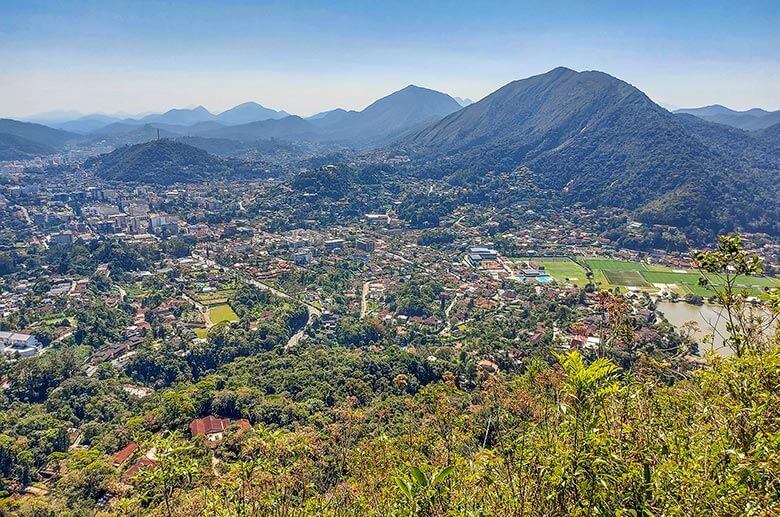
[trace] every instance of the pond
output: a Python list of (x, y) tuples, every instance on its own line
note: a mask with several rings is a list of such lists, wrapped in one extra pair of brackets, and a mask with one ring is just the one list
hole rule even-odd
[[(723, 356), (733, 355), (733, 351), (728, 347), (723, 345), (723, 337), (726, 333), (726, 317), (725, 312), (721, 307), (709, 304), (695, 305), (682, 302), (673, 302), (663, 301), (657, 303), (656, 308), (657, 312), (662, 313), (667, 320), (679, 330), (686, 322), (695, 321), (698, 325), (700, 330), (693, 334), (694, 339), (698, 341), (700, 354), (704, 355), (705, 351), (711, 349)], [(713, 335), (712, 343), (707, 344), (701, 344), (705, 335)]]

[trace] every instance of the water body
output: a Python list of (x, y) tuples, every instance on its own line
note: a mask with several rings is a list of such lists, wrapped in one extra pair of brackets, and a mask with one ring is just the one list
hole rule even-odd
[[(700, 330), (693, 335), (694, 339), (699, 342), (699, 350), (702, 355), (708, 350), (712, 349), (720, 355), (729, 356), (734, 352), (728, 347), (723, 345), (723, 337), (726, 333), (726, 327), (727, 317), (722, 307), (706, 304), (699, 306), (681, 302), (676, 303), (665, 301), (657, 303), (656, 307), (657, 311), (663, 314), (668, 321), (679, 330), (685, 322), (694, 321), (699, 325)], [(701, 344), (705, 335), (712, 335), (712, 342), (707, 344)]]
[[(535, 280), (541, 283), (547, 283), (553, 281), (553, 278), (549, 276), (545, 275), (540, 275), (542, 276), (530, 277), (527, 279), (531, 280)], [(518, 281), (525, 282), (527, 278), (523, 275), (519, 275), (516, 277)]]

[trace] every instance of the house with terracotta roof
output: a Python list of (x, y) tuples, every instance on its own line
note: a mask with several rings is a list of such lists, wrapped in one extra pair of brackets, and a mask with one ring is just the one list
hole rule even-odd
[(210, 415), (203, 418), (193, 420), (189, 426), (192, 437), (204, 435), (209, 442), (215, 442), (221, 440), (224, 435), (225, 430), (233, 423), (242, 428), (248, 428), (252, 426), (247, 419), (239, 419), (233, 422), (229, 419), (223, 419)]
[(116, 467), (118, 467), (127, 461), (133, 454), (138, 448), (138, 444), (134, 442), (130, 442), (129, 444), (122, 449), (118, 451), (113, 455), (114, 465)]
[(137, 460), (135, 464), (122, 475), (122, 480), (126, 483), (131, 483), (136, 475), (143, 470), (156, 468), (157, 464), (157, 460), (147, 457), (149, 456), (143, 456)]

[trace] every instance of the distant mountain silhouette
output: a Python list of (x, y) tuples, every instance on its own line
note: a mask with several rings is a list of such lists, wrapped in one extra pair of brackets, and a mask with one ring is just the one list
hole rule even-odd
[(104, 127), (110, 124), (120, 121), (122, 119), (108, 115), (95, 114), (88, 115), (71, 120), (57, 123), (47, 124), (54, 128), (81, 134), (86, 134)]
[(292, 116), (277, 120), (271, 120), (223, 128), (200, 135), (218, 138), (230, 138), (243, 141), (273, 138), (292, 141), (314, 141), (356, 147), (374, 146), (388, 143), (408, 132), (425, 126), (461, 108), (457, 102), (446, 94), (415, 86), (410, 86), (378, 100), (359, 112), (340, 109), (320, 113), (308, 119)]
[[(334, 130), (335, 136), (348, 142), (373, 143), (388, 141), (409, 131), (430, 124), (462, 108), (450, 95), (425, 88), (411, 85), (376, 101), (361, 111), (344, 118)], [(330, 117), (324, 117), (319, 123), (325, 123)]]
[(121, 146), (130, 145), (146, 142), (160, 138), (179, 136), (179, 133), (174, 132), (154, 124), (135, 125), (123, 123), (115, 123), (98, 130), (88, 135), (93, 142), (103, 142), (117, 147)]
[[(159, 123), (181, 125), (191, 125), (196, 123), (206, 121), (215, 120), (218, 118), (201, 105), (195, 108), (191, 109), (172, 109), (162, 114), (154, 114), (146, 116), (138, 120), (139, 123)], [(125, 121), (131, 124), (132, 121)]]
[(454, 97), (453, 97), (460, 106), (464, 107), (474, 103), (474, 101), (468, 98)]
[(306, 117), (306, 120), (312, 121), (317, 120), (321, 120), (327, 118), (332, 121), (335, 120), (340, 120), (349, 113), (356, 113), (353, 111), (349, 111), (339, 108), (330, 110), (317, 113), (309, 117)]
[(16, 136), (48, 147), (57, 148), (61, 148), (68, 143), (77, 141), (83, 138), (80, 135), (56, 129), (40, 124), (25, 122), (9, 119), (0, 119), (0, 133)]
[(280, 119), (271, 119), (234, 126), (228, 126), (211, 131), (205, 132), (200, 135), (215, 138), (226, 138), (245, 142), (261, 139), (303, 140), (316, 140), (317, 129), (307, 121), (297, 116), (290, 116)]
[(432, 161), (429, 167), (438, 174), (458, 174), (463, 178), (491, 171), (511, 171), (520, 166), (527, 166), (546, 186), (557, 190), (570, 199), (592, 205), (611, 205), (633, 210), (644, 220), (678, 226), (689, 226), (693, 220), (714, 229), (732, 228), (743, 225), (756, 229), (774, 227), (769, 212), (776, 213), (778, 170), (755, 175), (746, 160), (730, 160), (738, 170), (724, 167), (724, 155), (696, 135), (674, 115), (654, 103), (643, 93), (631, 85), (602, 72), (577, 72), (564, 68), (557, 68), (547, 73), (510, 83), (483, 99), (410, 136), (403, 142)]
[(744, 111), (738, 111), (730, 109), (721, 105), (712, 105), (707, 107), (679, 109), (673, 112), (677, 114), (687, 114), (695, 116), (707, 121), (723, 124), (750, 131), (762, 129), (766, 128), (775, 124), (780, 123), (780, 110), (772, 112), (757, 108)]
[(288, 113), (267, 108), (255, 102), (247, 102), (236, 106), (217, 115), (216, 120), (225, 125), (236, 125), (265, 120), (272, 119), (280, 119), (289, 116)]
[(21, 137), (15, 135), (0, 133), (0, 160), (24, 160), (56, 153), (56, 149), (50, 146)]

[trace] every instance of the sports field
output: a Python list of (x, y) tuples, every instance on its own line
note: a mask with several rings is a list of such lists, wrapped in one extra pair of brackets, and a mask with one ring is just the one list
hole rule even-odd
[(608, 270), (602, 270), (609, 283), (613, 285), (641, 287), (651, 287), (651, 284), (647, 282), (639, 271), (631, 270)]
[[(712, 295), (711, 291), (698, 285), (701, 274), (690, 270), (674, 270), (666, 266), (652, 265), (611, 259), (582, 257), (578, 259), (588, 265), (592, 270), (595, 283), (600, 287), (610, 289), (616, 287), (638, 287), (643, 290), (650, 291), (656, 290), (655, 284), (677, 285), (676, 291), (679, 295), (694, 294), (704, 297)], [(751, 290), (755, 294), (763, 293), (763, 287), (774, 286), (780, 286), (780, 280), (766, 277), (740, 277), (737, 282), (737, 287)]]
[(233, 310), (228, 304), (221, 304), (213, 307), (209, 309), (209, 318), (214, 325), (224, 321), (239, 321), (239, 318)]
[(521, 257), (513, 260), (520, 263), (530, 261), (540, 265), (544, 267), (547, 274), (560, 282), (564, 282), (568, 281), (574, 284), (585, 285), (587, 280), (585, 269), (575, 262), (568, 258), (556, 257)]

